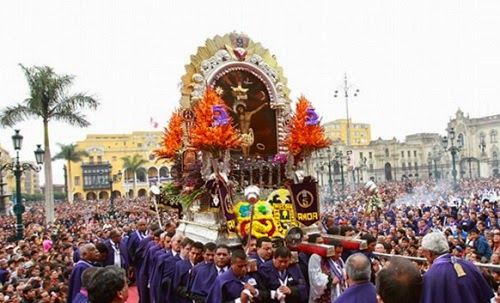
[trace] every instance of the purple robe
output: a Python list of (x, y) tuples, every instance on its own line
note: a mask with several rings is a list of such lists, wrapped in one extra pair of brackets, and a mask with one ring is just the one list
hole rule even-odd
[(150, 303), (149, 282), (149, 266), (155, 252), (162, 248), (155, 242), (151, 241), (148, 245), (144, 259), (140, 269), (139, 278), (140, 296), (141, 294), (140, 303)]
[[(128, 270), (129, 265), (128, 260), (127, 246), (126, 242), (123, 238), (122, 241), (118, 244), (121, 262), (121, 268)], [(108, 251), (106, 257), (104, 261), (104, 266), (113, 265), (115, 265), (115, 249), (114, 249), (110, 239), (107, 239), (104, 243), (106, 246)]]
[(364, 282), (366, 283), (357, 284), (349, 286), (337, 299), (335, 299), (334, 303), (378, 303), (375, 286), (369, 282)]
[[(248, 282), (253, 285), (256, 289), (257, 287), (255, 279), (247, 275), (242, 279), (235, 276), (231, 268), (230, 269), (218, 276), (215, 280), (212, 287), (211, 287), (205, 302), (208, 303), (216, 303), (231, 302), (241, 297), (240, 295), (244, 288), (244, 284)], [(260, 295), (263, 290), (258, 290)]]
[(440, 303), (453, 303), (490, 302), (490, 298), (494, 296), (492, 289), (487, 283), (480, 272), (474, 264), (465, 260), (453, 257), (453, 261), (458, 263), (463, 269), (466, 275), (459, 278), (453, 264), (451, 254), (446, 254), (434, 260), (433, 264), (423, 277), (423, 285), (421, 303), (428, 303), (435, 302), (438, 297)]
[(159, 249), (161, 250), (156, 251), (153, 257), (153, 266), (150, 267), (149, 284), (150, 297), (150, 301), (155, 303), (164, 302), (163, 298), (161, 296), (161, 287), (160, 289), (161, 281), (161, 277), (159, 269), (159, 265), (167, 258), (171, 256), (170, 251), (166, 251), (163, 249)]
[(162, 264), (159, 264), (159, 268), (155, 269), (159, 271), (160, 289), (161, 292), (159, 297), (163, 298), (164, 302), (172, 302), (167, 300), (170, 291), (171, 285), (172, 280), (175, 269), (176, 263), (182, 260), (177, 252), (177, 255), (166, 258)]
[(72, 271), (71, 271), (68, 289), (67, 303), (71, 303), (72, 301), (80, 291), (81, 287), (81, 276), (84, 270), (93, 266), (92, 264), (82, 259), (76, 263)]
[(249, 258), (255, 259), (257, 263), (257, 268), (259, 268), (264, 262), (260, 257), (256, 251), (255, 253), (254, 253), (250, 255), (249, 254)]
[(170, 289), (169, 290), (168, 298), (167, 302), (187, 303), (191, 303), (193, 301), (189, 297), (188, 286), (190, 273), (193, 267), (193, 265), (189, 259), (186, 259), (179, 261), (175, 264), (175, 268)]
[[(286, 297), (286, 303), (297, 303), (301, 302), (304, 303), (308, 302), (308, 287), (298, 264), (291, 264), (286, 270), (286, 285), (290, 288), (292, 293)], [(281, 286), (279, 278), (279, 273), (273, 264), (273, 260), (269, 260), (261, 265), (261, 266), (258, 270), (258, 274), (264, 286), (268, 290), (276, 290)], [(269, 302), (279, 302), (276, 300), (272, 300)]]
[(89, 301), (88, 294), (87, 290), (86, 290), (82, 288), (79, 293), (75, 296), (72, 302), (73, 303), (88, 303)]
[(218, 275), (218, 273), (215, 264), (212, 262), (200, 266), (196, 274), (192, 278), (192, 282), (190, 288), (191, 293), (193, 300), (197, 303), (201, 302), (205, 302), (205, 298), (206, 298), (210, 289), (214, 283)]
[(141, 289), (140, 284), (141, 286), (140, 275), (141, 268), (145, 257), (145, 253), (147, 250), (149, 243), (154, 243), (153, 239), (149, 237), (146, 237), (140, 241), (135, 251), (135, 253), (132, 264), (134, 267), (134, 275), (137, 287), (138, 295), (139, 293), (139, 301), (140, 303), (144, 303), (141, 299)]
[(137, 229), (136, 231), (131, 234), (127, 242), (127, 250), (128, 258), (130, 265), (135, 266), (136, 264), (136, 253), (140, 243), (146, 236), (141, 234)]

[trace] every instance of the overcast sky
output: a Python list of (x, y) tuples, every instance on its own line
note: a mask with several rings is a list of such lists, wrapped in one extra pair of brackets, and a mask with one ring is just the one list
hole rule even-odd
[[(334, 91), (343, 85), (344, 72), (350, 81), (361, 90), (357, 98), (350, 99), (349, 114), (354, 122), (371, 123), (373, 139), (395, 137), (403, 141), (405, 135), (422, 132), (444, 132), (447, 122), (459, 108), (472, 117), (500, 114), (500, 1), (421, 0), (417, 1), (336, 1), (328, 0), (306, 1), (165, 1), (105, 1), (101, 0), (63, 1), (25, 1), (13, 0), (0, 3), (0, 106), (13, 105), (25, 99), (28, 92), (25, 78), (19, 66), (46, 65), (53, 67), (57, 73), (76, 75), (74, 91), (87, 91), (101, 101), (99, 111), (86, 113), (93, 126), (85, 129), (54, 123), (50, 125), (51, 147), (53, 155), (59, 151), (56, 143), (70, 144), (83, 139), (90, 133), (127, 133), (140, 130), (153, 130), (149, 123), (150, 116), (164, 126), (180, 98), (178, 85), (190, 58), (207, 39), (234, 31), (245, 33), (271, 51), (283, 68), (293, 100), (303, 94), (313, 103), (324, 122), (346, 117), (345, 99), (334, 98)], [(17, 125), (25, 139), (21, 160), (32, 160), (35, 143), (43, 143), (42, 121), (37, 120)], [(0, 129), (0, 144), (13, 153), (11, 138), (13, 129)], [(62, 162), (58, 160), (53, 167), (55, 183), (63, 183)]]

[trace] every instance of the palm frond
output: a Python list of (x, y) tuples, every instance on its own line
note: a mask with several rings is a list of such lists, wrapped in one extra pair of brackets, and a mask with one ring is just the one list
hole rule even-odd
[(79, 112), (72, 112), (68, 110), (69, 111), (61, 111), (52, 113), (50, 117), (49, 116), (49, 120), (53, 120), (61, 122), (67, 122), (67, 123), (81, 127), (86, 127), (90, 126), (91, 123), (86, 119), (86, 115), (83, 114)]
[(12, 106), (4, 108), (0, 113), (0, 125), (6, 127), (11, 127), (29, 118), (36, 117), (37, 113), (30, 108), (20, 104), (15, 105), (17, 106)]

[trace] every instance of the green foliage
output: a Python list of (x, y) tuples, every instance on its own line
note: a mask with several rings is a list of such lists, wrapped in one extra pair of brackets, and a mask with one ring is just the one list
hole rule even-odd
[(84, 150), (79, 150), (77, 149), (77, 145), (73, 143), (66, 145), (60, 143), (56, 144), (60, 147), (60, 152), (55, 155), (52, 159), (53, 160), (59, 160), (57, 159), (65, 160), (69, 162), (79, 162), (81, 161), (83, 157), (88, 157), (89, 154)]

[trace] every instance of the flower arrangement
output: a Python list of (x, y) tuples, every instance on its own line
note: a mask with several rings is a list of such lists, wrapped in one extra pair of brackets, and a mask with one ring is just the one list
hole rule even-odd
[[(254, 213), (252, 227), (252, 234), (258, 238), (263, 236), (272, 237), (279, 234), (276, 223), (273, 216), (273, 207), (267, 202), (260, 200), (254, 204)], [(237, 231), (240, 237), (244, 237), (247, 236), (250, 228), (251, 206), (249, 202), (243, 201), (238, 203), (234, 206), (233, 211), (236, 216), (237, 226)]]
[(295, 158), (296, 162), (297, 162), (306, 157), (308, 157), (315, 151), (330, 145), (329, 139), (325, 137), (323, 128), (320, 124), (320, 120), (316, 114), (310, 102), (303, 96), (302, 96), (296, 106), (296, 110), (290, 124), (289, 133), (290, 133), (286, 141), (289, 150)]
[[(187, 210), (195, 200), (199, 199), (208, 194), (204, 185), (205, 183), (202, 178), (200, 172), (201, 162), (198, 160), (186, 167), (187, 175), (183, 176), (182, 172), (175, 177), (176, 181), (168, 183), (162, 187), (162, 196), (172, 205), (181, 204), (184, 210)], [(178, 171), (180, 171), (180, 162), (178, 166)]]
[(195, 108), (195, 113), (196, 119), (191, 130), (191, 144), (197, 149), (203, 151), (207, 151), (211, 153), (213, 157), (218, 158), (221, 156), (223, 150), (227, 150), (231, 148), (239, 147), (241, 143), (240, 135), (234, 127), (232, 123), (232, 118), (227, 113), (227, 108), (224, 102), (214, 90), (207, 88), (203, 97)]
[(162, 146), (160, 149), (155, 150), (157, 157), (161, 159), (165, 159), (170, 162), (181, 150), (183, 146), (182, 138), (183, 134), (182, 125), (183, 120), (181, 114), (180, 109), (173, 112), (171, 117), (169, 121), (168, 127), (165, 127), (164, 130)]

